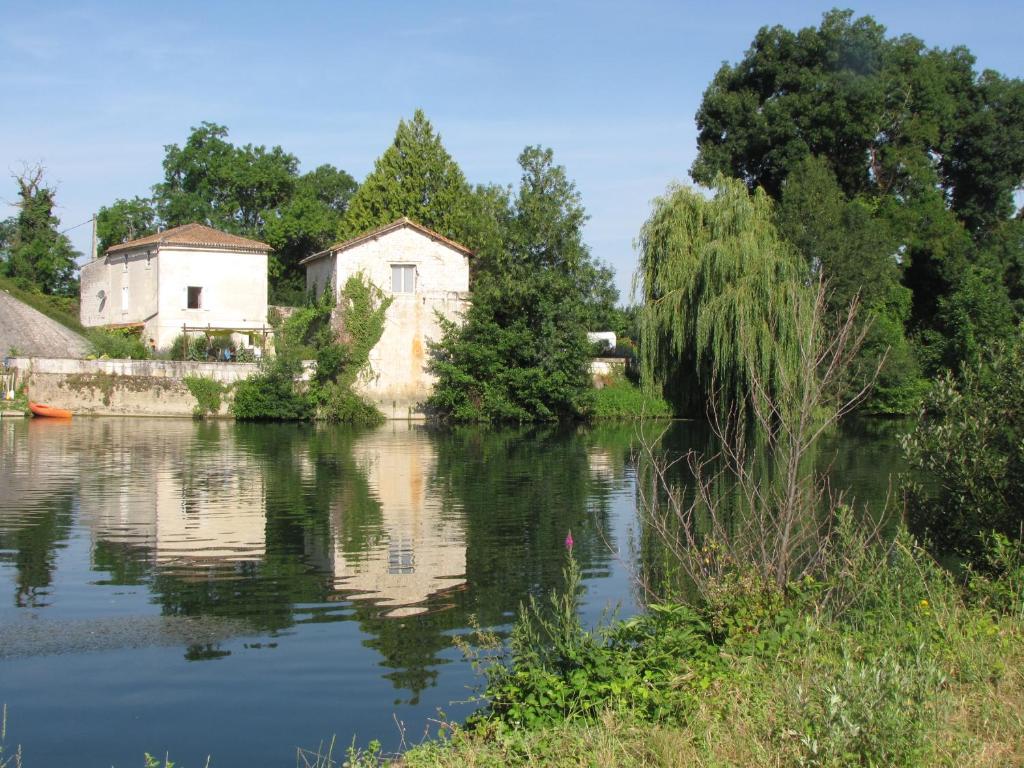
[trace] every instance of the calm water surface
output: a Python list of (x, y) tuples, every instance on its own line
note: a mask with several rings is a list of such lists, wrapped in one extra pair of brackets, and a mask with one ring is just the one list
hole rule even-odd
[[(305, 425), (244, 425), (168, 420), (82, 418), (69, 423), (0, 419), (0, 702), (8, 705), (8, 742), (23, 745), (27, 765), (133, 766), (145, 751), (164, 754), (191, 768), (213, 755), (212, 765), (295, 765), (296, 747), (312, 748), (335, 733), (342, 744), (379, 738), (388, 750), (420, 740), (440, 711), (458, 720), (471, 710), (465, 700), (477, 681), (451, 643), (474, 619), (484, 626), (505, 627), (526, 594), (545, 592), (560, 582), (566, 532), (571, 528), (586, 578), (588, 621), (616, 602), (624, 614), (636, 610), (632, 582), (636, 479), (630, 460), (631, 426), (584, 430), (438, 431), (402, 423), (368, 431)], [(890, 470), (900, 468), (894, 426), (873, 424), (834, 434), (818, 453), (838, 486), (849, 487), (862, 502), (884, 498)], [(709, 447), (709, 437), (699, 425), (675, 424), (663, 439), (669, 451)]]

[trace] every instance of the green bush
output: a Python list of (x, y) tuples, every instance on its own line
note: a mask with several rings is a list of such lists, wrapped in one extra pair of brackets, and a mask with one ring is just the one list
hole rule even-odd
[(631, 420), (647, 418), (671, 418), (671, 408), (663, 398), (647, 393), (624, 377), (618, 376), (603, 387), (594, 391), (592, 403), (591, 418), (595, 420)]
[(309, 418), (311, 411), (308, 400), (296, 392), (293, 379), (288, 373), (275, 369), (272, 365), (270, 370), (236, 383), (232, 407), (232, 412), (238, 420), (300, 420)]
[(92, 329), (88, 334), (95, 356), (117, 359), (148, 359), (151, 355), (150, 349), (143, 343), (138, 332), (128, 329)]
[(221, 398), (226, 388), (221, 383), (209, 378), (194, 376), (184, 377), (184, 382), (197, 403), (194, 409), (194, 416), (201, 417), (218, 414), (221, 406)]
[(989, 351), (983, 360), (964, 368), (959, 379), (949, 374), (937, 381), (927, 397), (916, 430), (904, 440), (904, 449), (912, 469), (922, 477), (905, 477), (902, 482), (910, 522), (916, 530), (940, 547), (979, 561), (981, 549), (979, 534), (994, 531), (1012, 538), (1018, 537), (1024, 524), (1024, 338), (1018, 337)]
[(207, 351), (208, 343), (206, 337), (202, 335), (194, 336), (187, 336), (183, 334), (179, 334), (173, 341), (168, 354), (171, 360), (204, 361), (207, 359)]

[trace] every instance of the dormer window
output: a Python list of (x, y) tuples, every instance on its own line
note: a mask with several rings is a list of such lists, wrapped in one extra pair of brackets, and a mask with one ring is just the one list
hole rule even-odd
[(415, 265), (409, 264), (394, 264), (391, 266), (392, 274), (392, 287), (391, 289), (393, 293), (415, 293), (416, 270)]

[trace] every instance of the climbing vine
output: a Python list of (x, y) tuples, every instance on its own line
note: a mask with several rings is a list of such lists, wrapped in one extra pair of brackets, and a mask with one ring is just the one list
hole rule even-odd
[[(232, 409), (237, 418), (257, 420), (311, 419), (364, 424), (378, 423), (384, 418), (376, 408), (352, 389), (362, 373), (368, 369), (370, 352), (383, 335), (386, 312), (392, 300), (360, 273), (349, 278), (341, 292), (340, 305), (336, 308), (332, 291), (328, 291), (275, 325), (276, 357), (266, 363), (262, 373), (238, 384)], [(304, 360), (315, 360), (316, 365), (310, 381), (302, 381)], [(340, 319), (340, 332), (331, 321)]]
[(185, 376), (184, 382), (189, 391), (196, 400), (196, 405), (193, 410), (194, 417), (203, 418), (210, 415), (217, 415), (220, 409), (222, 396), (225, 391), (224, 385), (212, 379), (199, 376)]

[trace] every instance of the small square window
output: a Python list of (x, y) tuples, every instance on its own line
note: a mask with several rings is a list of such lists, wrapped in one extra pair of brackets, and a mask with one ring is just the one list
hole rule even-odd
[(187, 309), (200, 309), (202, 306), (202, 287), (189, 286), (187, 289)]
[(415, 286), (416, 270), (415, 265), (403, 265), (397, 264), (391, 266), (392, 272), (392, 293), (411, 293), (415, 292)]

